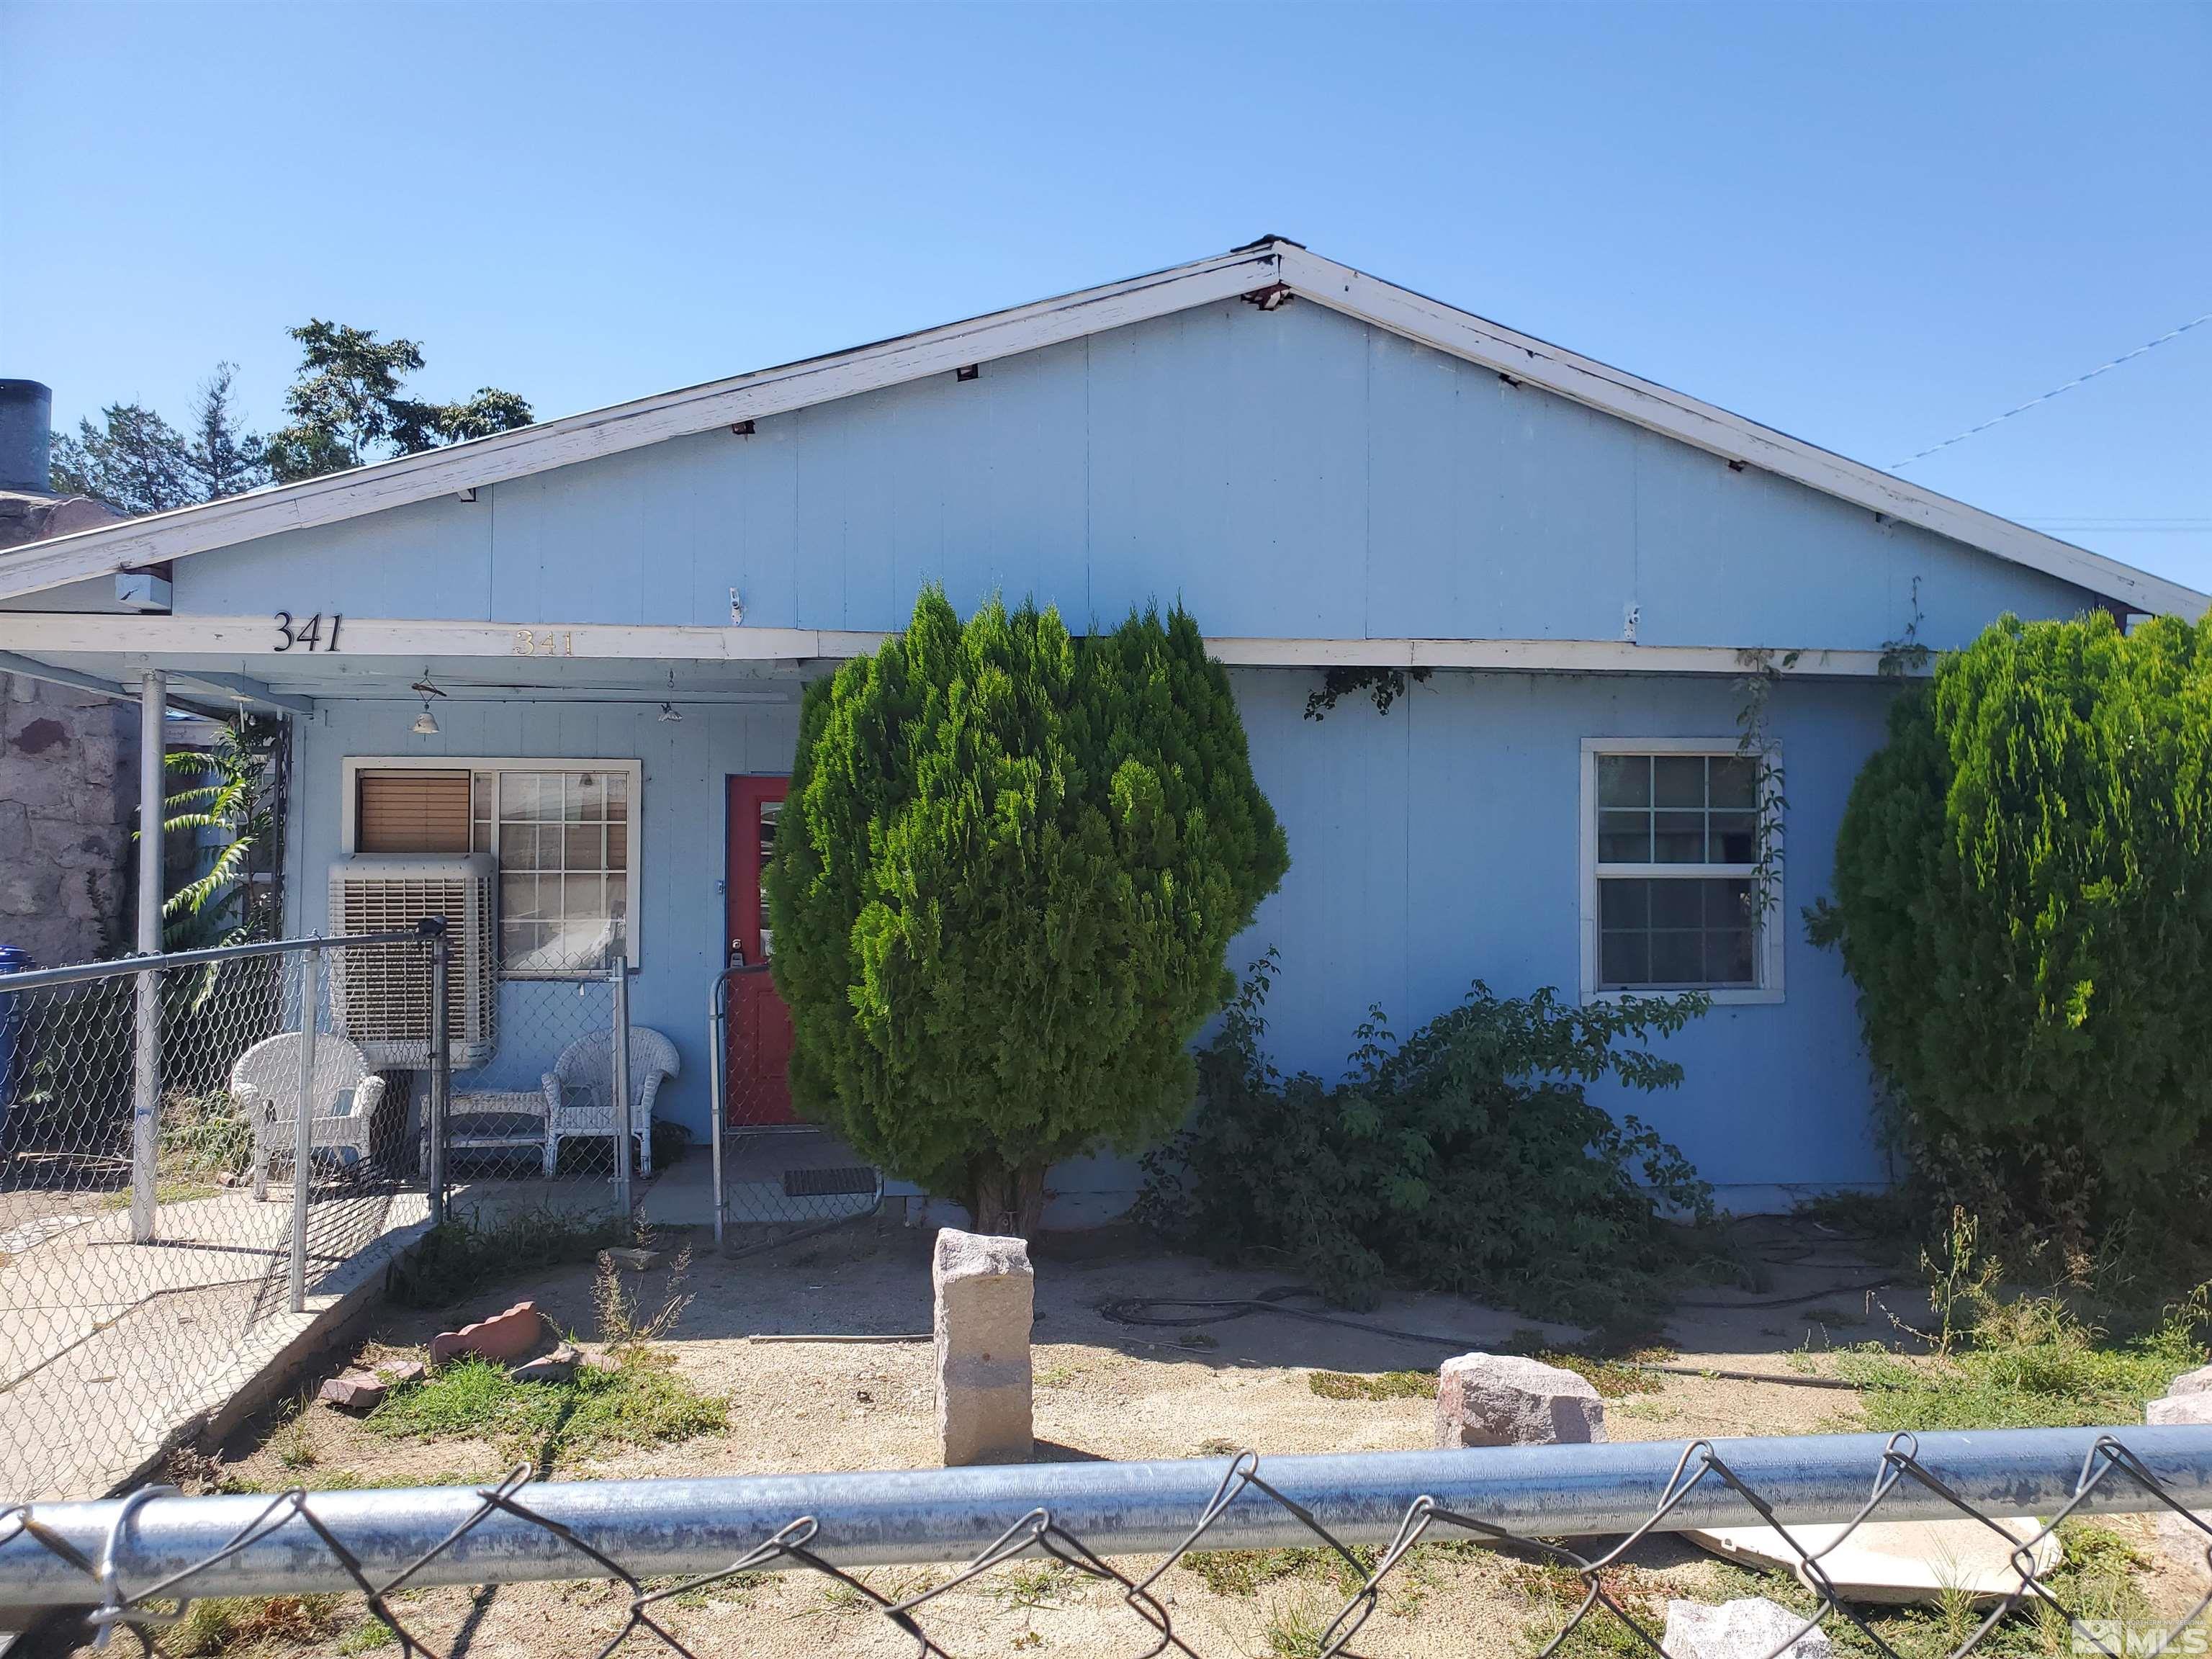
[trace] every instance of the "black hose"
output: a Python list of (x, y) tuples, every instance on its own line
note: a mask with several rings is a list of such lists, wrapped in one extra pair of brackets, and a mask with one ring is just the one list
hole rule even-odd
[[(1182, 1328), (1222, 1322), (1265, 1312), (1403, 1341), (1449, 1349), (1455, 1352), (1480, 1352), (1485, 1345), (1476, 1339), (1433, 1333), (1405, 1331), (1343, 1316), (1283, 1305), (1288, 1297), (1313, 1294), (1297, 1286), (1279, 1286), (1251, 1297), (1224, 1299), (1131, 1298), (1103, 1303), (1097, 1310), (1108, 1322), (1128, 1326)], [(1856, 1392), (1856, 1385), (1838, 1378), (1757, 1373), (1732, 1370), (1625, 1360), (1615, 1362), (1632, 1369), (1673, 1375), (1782, 1384)], [(1161, 1316), (1151, 1310), (1165, 1308), (1185, 1308), (1221, 1310), (1182, 1316)], [(1750, 1307), (1771, 1304), (1740, 1303), (1717, 1305)], [(1841, 1293), (1840, 1289), (1818, 1294)]]

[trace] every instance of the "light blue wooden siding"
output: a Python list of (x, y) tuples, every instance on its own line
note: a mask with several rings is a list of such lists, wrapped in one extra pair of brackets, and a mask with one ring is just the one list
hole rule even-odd
[(1906, 627), (1917, 576), (1928, 643), (1961, 643), (2005, 608), (2032, 617), (2075, 613), (2091, 597), (2069, 586), (1748, 468), (1738, 473), (1712, 457), (1303, 302), (1269, 313), (1232, 301), (985, 365), (973, 383), (943, 376), (763, 420), (751, 438), (716, 431), (485, 489), (474, 504), (444, 500), (194, 556), (176, 566), (178, 611), (254, 614), (274, 607), (519, 623), (727, 623), (730, 588), (740, 590), (749, 624), (874, 631), (902, 626), (923, 582), (939, 580), (963, 610), (994, 591), (1058, 605), (1073, 626), (1179, 598), (1218, 635), (1616, 639), (1633, 605), (1642, 643), (1875, 648)]
[[(342, 854), (343, 764), (345, 757), (433, 756), (642, 761), (641, 804), (633, 844), (640, 859), (639, 969), (634, 981), (632, 1018), (674, 1040), (684, 1066), (680, 1079), (664, 1089), (658, 1109), (702, 1135), (709, 1121), (706, 1025), (710, 984), (725, 961), (723, 881), (726, 776), (739, 773), (787, 774), (797, 734), (797, 705), (689, 706), (681, 722), (661, 722), (652, 706), (517, 698), (501, 702), (450, 702), (439, 706), (440, 735), (426, 738), (408, 734), (415, 705), (391, 701), (323, 701), (317, 719), (299, 723), (289, 902), (294, 931), (321, 932), (326, 921), (329, 868)], [(564, 1042), (583, 1034), (586, 1010), (607, 1006), (596, 988), (585, 1001), (572, 983), (516, 981), (501, 987), (499, 1054), (479, 1086), (534, 1088)]]
[[(1284, 970), (1270, 1008), (1271, 1049), (1283, 1066), (1336, 1077), (1369, 1005), (1380, 1002), (1401, 1034), (1451, 1005), (1478, 976), (1507, 995), (1551, 984), (1572, 995), (1578, 975), (1578, 765), (1584, 736), (1672, 735), (1733, 740), (1735, 699), (1725, 680), (1441, 673), (1382, 718), (1355, 699), (1318, 724), (1301, 718), (1312, 676), (1273, 670), (1235, 673), (1258, 775), (1285, 825), (1293, 860), (1288, 879), (1231, 952), (1235, 969), (1275, 945)], [(675, 1039), (685, 1071), (665, 1098), (672, 1117), (702, 1133), (707, 1124), (706, 994), (721, 960), (725, 775), (787, 772), (796, 735), (796, 707), (690, 708), (681, 723), (659, 722), (649, 707), (519, 700), (441, 705), (437, 738), (408, 738), (411, 703), (331, 702), (302, 730), (293, 884), (298, 927), (322, 926), (328, 866), (338, 855), (342, 757), (400, 753), (642, 760), (641, 957), (633, 1017)], [(1607, 1099), (1678, 1139), (1711, 1180), (1735, 1186), (1880, 1179), (1851, 996), (1835, 957), (1804, 944), (1798, 912), (1826, 888), (1836, 824), (1857, 763), (1879, 739), (1884, 691), (1869, 685), (1787, 684), (1777, 691), (1772, 717), (1788, 777), (1786, 890), (1777, 920), (1790, 933), (1784, 1003), (1716, 1011), (1671, 1045), (1689, 1072), (1679, 1092)], [(498, 1079), (529, 1087), (577, 1028), (574, 988), (519, 981), (504, 989)]]
[[(1237, 969), (1271, 945), (1281, 951), (1281, 975), (1268, 1006), (1269, 1048), (1279, 1066), (1336, 1079), (1369, 1004), (1381, 1004), (1400, 1036), (1457, 1001), (1479, 977), (1504, 996), (1552, 985), (1572, 1001), (1579, 976), (1579, 764), (1584, 737), (1681, 737), (1735, 741), (1736, 698), (1726, 680), (1441, 672), (1383, 715), (1352, 699), (1316, 725), (1301, 718), (1312, 676), (1273, 670), (1236, 675), (1257, 776), (1287, 828), (1293, 862), (1287, 878), (1231, 952)], [(1598, 1091), (1608, 1106), (1639, 1115), (1679, 1142), (1711, 1181), (1733, 1186), (1881, 1180), (1871, 1126), (1869, 1081), (1849, 985), (1836, 956), (1806, 943), (1799, 912), (1829, 889), (1835, 835), (1852, 779), (1881, 738), (1887, 690), (1865, 684), (1787, 684), (1776, 690), (1770, 716), (1786, 776), (1784, 894), (1773, 923), (1786, 931), (1784, 1001), (1715, 1009), (1667, 1047), (1688, 1072), (1681, 1090), (1655, 1095)]]

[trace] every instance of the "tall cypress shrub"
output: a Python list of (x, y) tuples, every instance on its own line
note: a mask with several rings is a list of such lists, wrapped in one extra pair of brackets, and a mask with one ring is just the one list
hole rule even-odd
[(1838, 945), (1856, 988), (1867, 1042), (1921, 1172), (1949, 1196), (2010, 1199), (2030, 1220), (2100, 1222), (2125, 1207), (2186, 1200), (2203, 1192), (2212, 1138), (2212, 623), (2157, 618), (2127, 636), (2101, 611), (2072, 622), (2000, 621), (1892, 708), (1887, 741), (1857, 779), (1838, 835), (1833, 903), (1812, 917), (1815, 939)]
[(1226, 678), (1187, 613), (1133, 615), (1110, 635), (1071, 638), (1054, 611), (988, 604), (963, 627), (940, 590), (921, 594), (908, 632), (807, 690), (794, 771), (767, 884), (776, 986), (792, 1011), (795, 1040), (790, 1076), (795, 1105), (894, 1174), (968, 1200), (980, 1227), (1033, 1232), (1049, 1163), (1105, 1144), (1131, 1151), (1175, 1127), (1194, 1093), (1191, 1038), (1233, 991), (1224, 950), (1288, 868), (1285, 839), (1252, 775), (1241, 720)]

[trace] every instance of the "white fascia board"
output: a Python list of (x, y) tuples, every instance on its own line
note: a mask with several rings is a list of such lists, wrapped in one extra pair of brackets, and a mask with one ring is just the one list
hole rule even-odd
[[(264, 680), (285, 670), (386, 659), (583, 659), (602, 661), (781, 663), (845, 659), (875, 651), (890, 635), (855, 630), (607, 624), (515, 625), (433, 619), (344, 618), (342, 652), (279, 651), (283, 636), (266, 616), (137, 616), (42, 611), (0, 613), (0, 651), (46, 654), (128, 653), (161, 666), (161, 659), (212, 656), (252, 664)], [(1332, 666), (1424, 667), (1591, 673), (1743, 674), (1752, 671), (1743, 650), (1726, 646), (1643, 646), (1619, 641), (1282, 638), (1209, 636), (1206, 649), (1215, 659), (1230, 665), (1316, 669)], [(1756, 653), (1792, 678), (1865, 678), (1881, 672), (1880, 651), (1775, 647)], [(222, 684), (199, 670), (179, 669), (205, 683)]]
[(2212, 604), (2205, 594), (1937, 494), (1683, 394), (1286, 244), (1282, 248), (1282, 279), (1295, 295), (1452, 356), (1481, 365), (1731, 461), (1738, 461), (2142, 609), (2197, 618)]
[(319, 526), (907, 382), (1236, 297), (1278, 284), (1311, 301), (1463, 361), (1479, 364), (1734, 462), (1741, 462), (2147, 611), (2199, 617), (2211, 597), (1934, 493), (1706, 404), (1283, 242), (1273, 241), (1167, 270), (914, 334), (291, 485), (81, 532), (0, 555), (0, 599), (291, 530)]
[(875, 343), (322, 477), (59, 538), (0, 556), (0, 599), (74, 580), (476, 489), (510, 479), (949, 372), (1241, 295), (1276, 283), (1279, 251), (1272, 244)]

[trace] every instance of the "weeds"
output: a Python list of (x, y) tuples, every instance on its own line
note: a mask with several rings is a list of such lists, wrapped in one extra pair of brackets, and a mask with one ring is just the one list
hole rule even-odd
[[(681, 1291), (690, 1267), (691, 1251), (688, 1243), (673, 1258), (659, 1309), (648, 1317), (640, 1318), (637, 1301), (626, 1285), (623, 1271), (609, 1260), (602, 1259), (594, 1283), (593, 1296), (603, 1340), (609, 1352), (621, 1358), (642, 1352), (672, 1330), (694, 1298)], [(641, 1228), (635, 1240), (641, 1248), (651, 1248), (651, 1236)]]
[(696, 1389), (660, 1356), (633, 1349), (612, 1369), (583, 1366), (565, 1383), (518, 1382), (501, 1367), (474, 1358), (458, 1361), (424, 1382), (398, 1389), (364, 1421), (364, 1427), (380, 1436), (430, 1440), (489, 1440), (513, 1456), (535, 1455), (547, 1467), (569, 1457), (678, 1443), (726, 1428), (728, 1401)]
[(467, 1220), (449, 1221), (427, 1232), (410, 1259), (395, 1273), (392, 1297), (402, 1305), (422, 1308), (444, 1307), (484, 1289), (489, 1284), (519, 1274), (594, 1259), (603, 1249), (631, 1243), (632, 1227), (624, 1218), (611, 1216), (575, 1217), (543, 1209), (514, 1215), (487, 1228)]
[(2156, 1329), (2124, 1342), (2115, 1342), (2056, 1295), (1999, 1299), (1993, 1276), (1974, 1255), (1972, 1222), (1955, 1218), (1948, 1258), (1936, 1273), (1930, 1299), (1938, 1320), (1935, 1356), (1921, 1362), (1900, 1359), (1872, 1342), (1838, 1354), (1837, 1373), (1863, 1389), (1868, 1425), (1877, 1430), (2028, 1426), (2085, 1426), (2141, 1420), (2145, 1401), (2163, 1393), (2174, 1376), (2205, 1362), (2199, 1334), (2206, 1323), (2205, 1291), (2170, 1308)]

